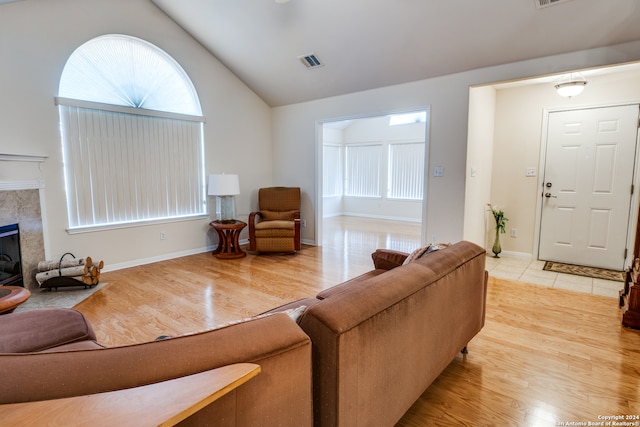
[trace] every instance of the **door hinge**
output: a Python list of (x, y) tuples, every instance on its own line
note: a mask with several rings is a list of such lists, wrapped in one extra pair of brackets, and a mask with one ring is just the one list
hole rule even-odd
[(624, 259), (626, 260), (628, 254), (628, 250), (629, 249), (625, 248), (624, 253)]
[(631, 195), (635, 194), (634, 193), (634, 191), (635, 187), (633, 183), (631, 186)]

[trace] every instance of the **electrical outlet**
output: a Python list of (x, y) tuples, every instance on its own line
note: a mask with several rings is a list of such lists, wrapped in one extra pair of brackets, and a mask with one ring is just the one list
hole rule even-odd
[(510, 232), (510, 236), (513, 238), (516, 238), (517, 236), (517, 229), (513, 228), (512, 228)]
[(444, 168), (441, 166), (436, 166), (434, 169), (433, 176), (436, 177), (443, 177), (444, 175)]
[(302, 227), (305, 227), (305, 229), (307, 225), (306, 220), (307, 219), (302, 219), (301, 222)]
[(535, 167), (527, 167), (526, 170), (525, 176), (528, 177), (534, 177), (537, 175), (537, 171)]
[(166, 233), (163, 231), (161, 231), (160, 234), (160, 240), (166, 240)]

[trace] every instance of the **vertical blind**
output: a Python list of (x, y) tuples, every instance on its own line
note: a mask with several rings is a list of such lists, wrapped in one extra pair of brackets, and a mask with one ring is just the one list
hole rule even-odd
[(114, 224), (206, 214), (203, 168), (202, 120), (171, 117), (89, 108), (59, 104), (65, 164), (65, 175), (70, 229)]
[(398, 199), (414, 199), (421, 200), (423, 197), (424, 181), (424, 143), (408, 143), (398, 144), (394, 143), (389, 145), (389, 164), (388, 197)]
[[(403, 142), (399, 143), (354, 144), (346, 146), (343, 152), (339, 146), (325, 144), (323, 148), (323, 196), (336, 196), (342, 194), (342, 180), (344, 179), (344, 195), (354, 197), (381, 197), (382, 189), (386, 189), (385, 197), (391, 199), (422, 200), (424, 196), (424, 178), (425, 146), (424, 142)], [(341, 162), (341, 155), (344, 151), (346, 160)], [(382, 165), (387, 165), (386, 172)]]
[(382, 148), (382, 144), (374, 144), (370, 145), (350, 145), (346, 147), (346, 164), (345, 195), (349, 196), (368, 197), (380, 197), (381, 193), (380, 187)]

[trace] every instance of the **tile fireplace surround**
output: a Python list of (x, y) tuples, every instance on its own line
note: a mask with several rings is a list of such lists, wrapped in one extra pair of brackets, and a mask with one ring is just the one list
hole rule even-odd
[(40, 195), (38, 189), (0, 190), (0, 225), (19, 224), (22, 266), (25, 287), (32, 290), (39, 288), (35, 278), (35, 274), (38, 262), (44, 260), (44, 249), (43, 230), (41, 212)]

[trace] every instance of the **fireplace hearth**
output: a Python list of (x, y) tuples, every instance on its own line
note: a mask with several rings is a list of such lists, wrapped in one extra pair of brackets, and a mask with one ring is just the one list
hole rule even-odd
[(0, 226), (0, 285), (24, 286), (22, 271), (20, 243), (20, 233), (18, 224), (8, 224), (10, 225)]

